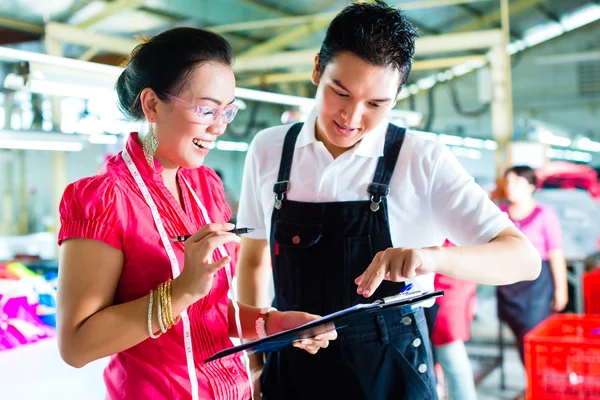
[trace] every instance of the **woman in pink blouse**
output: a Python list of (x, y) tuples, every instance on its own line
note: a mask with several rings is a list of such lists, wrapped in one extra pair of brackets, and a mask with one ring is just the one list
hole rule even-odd
[(537, 186), (537, 179), (534, 170), (527, 166), (514, 166), (506, 171), (504, 192), (509, 203), (500, 206), (501, 210), (505, 211), (513, 222), (538, 250), (542, 259), (542, 270), (539, 277), (533, 281), (527, 281), (505, 286), (499, 286), (497, 290), (499, 318), (508, 324), (515, 335), (522, 360), (524, 359), (523, 350), (524, 335), (554, 312), (559, 312), (564, 309), (568, 301), (568, 289), (566, 275), (566, 263), (562, 250), (562, 237), (559, 219), (552, 209), (536, 203), (533, 197), (533, 193)]
[[(297, 326), (318, 317), (306, 313), (270, 311), (240, 304), (228, 297), (235, 261), (235, 248), (240, 238), (229, 232), (234, 226), (223, 222), (229, 220), (231, 212), (225, 201), (222, 183), (212, 170), (201, 165), (209, 150), (235, 116), (237, 109), (233, 104), (235, 81), (231, 66), (232, 52), (229, 44), (217, 34), (193, 28), (176, 28), (158, 35), (134, 50), (116, 85), (121, 110), (130, 118), (148, 121), (150, 128), (146, 135), (131, 134), (123, 151), (107, 161), (97, 175), (79, 180), (66, 188), (60, 207), (61, 223), (59, 242), (62, 247), (59, 272), (58, 309), (58, 339), (62, 357), (71, 366), (80, 367), (100, 358), (112, 356), (104, 374), (108, 399), (248, 399), (252, 396), (246, 367), (239, 356), (233, 356), (208, 363), (202, 362), (216, 352), (232, 346), (231, 337), (254, 338)], [(336, 337), (335, 331), (310, 340), (298, 342), (294, 345), (313, 354)], [(194, 234), (184, 243), (170, 241), (176, 236)]]

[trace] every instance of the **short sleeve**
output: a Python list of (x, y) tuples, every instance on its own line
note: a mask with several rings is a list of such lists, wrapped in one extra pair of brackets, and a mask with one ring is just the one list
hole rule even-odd
[(544, 235), (546, 243), (546, 247), (548, 251), (562, 249), (562, 234), (560, 222), (558, 217), (554, 210), (550, 208), (544, 208)]
[(257, 164), (258, 158), (258, 148), (256, 138), (251, 144), (246, 157), (243, 175), (237, 219), (239, 226), (255, 227), (255, 231), (245, 236), (254, 239), (266, 239), (267, 235), (267, 228), (265, 225), (264, 211), (260, 197), (260, 182), (259, 169)]
[(503, 230), (513, 225), (507, 215), (501, 211), (458, 161), (445, 145), (438, 156), (432, 171), (431, 193), (433, 213), (437, 222), (446, 235), (449, 241), (459, 246), (471, 245), (487, 243)]
[(85, 178), (68, 185), (63, 194), (59, 208), (61, 226), (58, 237), (59, 246), (67, 239), (80, 238), (99, 240), (117, 249), (122, 251), (123, 221), (120, 217), (120, 211), (123, 207), (121, 194), (119, 189), (111, 179), (104, 176), (95, 176), (93, 177)]

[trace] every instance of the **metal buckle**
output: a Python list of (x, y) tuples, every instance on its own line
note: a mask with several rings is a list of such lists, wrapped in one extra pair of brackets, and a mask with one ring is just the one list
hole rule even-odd
[(280, 210), (282, 207), (282, 201), (284, 198), (284, 194), (275, 194), (275, 203), (274, 205), (277, 210)]
[(375, 201), (375, 197), (373, 196), (371, 196), (371, 201), (370, 208), (372, 212), (376, 212), (380, 209), (380, 205), (382, 198), (380, 197), (378, 201)]
[[(279, 181), (274, 184), (273, 190), (275, 193), (275, 202), (274, 207), (278, 210), (282, 208), (282, 202), (285, 197), (285, 192), (286, 194), (288, 190), (289, 192), (290, 185), (289, 181), (285, 180), (287, 181)], [(282, 184), (286, 184), (282, 191), (278, 190)], [(277, 193), (280, 192), (281, 191), (281, 193)]]

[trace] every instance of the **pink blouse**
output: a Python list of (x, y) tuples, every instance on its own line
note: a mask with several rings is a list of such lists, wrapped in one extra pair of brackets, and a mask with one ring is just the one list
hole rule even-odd
[[(131, 301), (146, 295), (160, 283), (172, 277), (171, 265), (156, 228), (149, 208), (119, 153), (107, 161), (97, 175), (74, 182), (66, 188), (60, 205), (61, 227), (59, 234), (59, 244), (70, 238), (84, 238), (102, 241), (124, 253), (123, 268), (114, 299), (115, 304)], [(149, 338), (135, 346), (112, 356), (104, 374), (108, 399), (189, 399), (191, 388), (186, 362), (183, 334), (183, 324), (180, 323), (156, 340)], [(227, 282), (226, 272), (224, 268), (216, 274), (210, 294), (188, 308), (200, 399), (250, 399), (251, 395), (245, 367), (239, 358), (227, 358), (204, 364), (203, 360), (217, 352), (233, 345), (229, 337)], [(194, 233), (206, 223), (186, 184), (182, 184), (183, 209), (163, 183), (160, 164), (156, 161), (154, 172), (147, 163), (141, 147), (136, 141), (137, 133), (131, 133), (126, 147), (146, 184), (156, 204), (167, 233), (171, 237)], [(204, 166), (197, 169), (180, 169), (177, 177), (186, 179), (194, 189), (213, 222), (227, 222), (232, 214), (225, 200), (223, 185), (214, 171)], [(182, 243), (172, 243), (181, 269), (184, 264), (184, 247)], [(227, 250), (235, 265), (235, 246), (227, 245)]]
[(516, 220), (512, 219), (508, 211), (509, 205), (505, 203), (500, 205), (499, 208), (506, 213), (514, 224), (530, 241), (539, 252), (541, 256), (542, 260), (548, 260), (548, 253), (552, 250), (562, 249), (562, 233), (559, 219), (555, 212), (551, 208), (538, 204), (535, 208), (528, 216), (521, 220)]

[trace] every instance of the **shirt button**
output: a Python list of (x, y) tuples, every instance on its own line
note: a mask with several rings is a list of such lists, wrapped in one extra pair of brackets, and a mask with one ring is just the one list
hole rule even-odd
[(417, 338), (413, 341), (412, 345), (416, 348), (418, 348), (422, 343), (421, 339), (419, 338)]
[(402, 320), (403, 324), (407, 326), (411, 324), (412, 320), (409, 316), (405, 316)]
[(419, 365), (418, 370), (420, 373), (424, 374), (427, 370), (427, 365), (423, 363)]
[(297, 235), (292, 238), (292, 242), (294, 245), (298, 245), (299, 244), (301, 240), (300, 236)]

